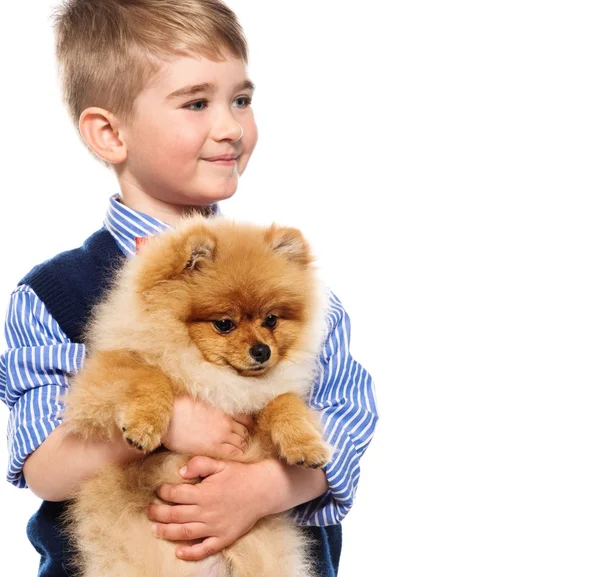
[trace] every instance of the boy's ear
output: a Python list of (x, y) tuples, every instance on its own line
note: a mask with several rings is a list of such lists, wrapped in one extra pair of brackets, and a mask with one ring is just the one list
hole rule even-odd
[(127, 151), (125, 143), (119, 133), (119, 124), (117, 118), (111, 113), (104, 109), (97, 107), (91, 107), (84, 110), (81, 114), (79, 120), (79, 130), (82, 137), (90, 149), (99, 157), (103, 160), (111, 164), (118, 164), (124, 161), (127, 155)]

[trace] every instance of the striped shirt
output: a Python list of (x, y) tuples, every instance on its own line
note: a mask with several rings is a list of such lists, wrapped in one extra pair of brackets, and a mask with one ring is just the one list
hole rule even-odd
[[(7, 479), (18, 487), (27, 487), (22, 471), (24, 461), (61, 422), (61, 398), (68, 386), (68, 374), (78, 370), (84, 362), (85, 346), (71, 341), (52, 317), (44, 304), (28, 285), (20, 285), (11, 295), (6, 318), (5, 333), (8, 349), (0, 357), (0, 398), (10, 409), (8, 428), (9, 458)], [(349, 353), (350, 320), (337, 297), (331, 293), (328, 314), (329, 333), (320, 356), (321, 371), (313, 386), (309, 402), (311, 406), (320, 411), (327, 441), (335, 448), (334, 456), (325, 469), (330, 489), (319, 498), (295, 509), (296, 521), (302, 525), (329, 525), (341, 522), (352, 505), (360, 474), (359, 460), (370, 442), (378, 418), (371, 376)], [(136, 239), (159, 233), (169, 225), (131, 209), (112, 196), (104, 223), (123, 253), (128, 256), (136, 253)]]

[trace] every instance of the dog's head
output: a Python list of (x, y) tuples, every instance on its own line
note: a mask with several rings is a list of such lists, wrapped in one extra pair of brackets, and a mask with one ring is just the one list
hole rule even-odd
[(140, 251), (134, 277), (135, 289), (142, 301), (149, 318), (163, 320), (153, 326), (157, 339), (170, 338), (159, 331), (172, 331), (191, 340), (206, 360), (217, 365), (229, 366), (242, 376), (256, 376), (264, 374), (288, 356), (295, 348), (300, 347), (315, 313), (315, 276), (311, 252), (301, 233), (296, 229), (276, 226), (266, 227), (236, 223), (222, 219), (209, 220), (193, 217), (176, 229), (151, 239)]

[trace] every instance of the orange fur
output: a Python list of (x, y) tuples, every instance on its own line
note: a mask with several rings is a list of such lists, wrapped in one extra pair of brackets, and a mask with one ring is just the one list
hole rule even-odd
[(175, 396), (187, 394), (210, 403), (231, 414), (239, 412), (257, 414), (257, 427), (242, 461), (251, 462), (275, 455), (290, 463), (321, 468), (330, 458), (330, 447), (322, 440), (318, 419), (305, 403), (317, 366), (317, 357), (325, 332), (324, 296), (315, 275), (310, 251), (299, 230), (274, 226), (265, 228), (218, 219), (208, 220), (193, 216), (173, 230), (161, 234), (145, 243), (140, 254), (125, 263), (106, 299), (96, 309), (87, 334), (88, 360), (73, 380), (66, 399), (65, 422), (71, 431), (85, 437), (111, 438), (119, 434), (148, 456), (123, 468), (108, 466), (83, 484), (69, 510), (69, 525), (78, 553), (75, 560), (83, 577), (305, 577), (311, 574), (306, 542), (289, 518), (283, 515), (262, 518), (250, 532), (219, 554), (200, 562), (181, 561), (175, 557), (175, 543), (153, 539), (146, 513), (147, 504), (157, 500), (154, 489), (166, 482), (182, 482), (177, 472), (189, 457), (155, 451), (168, 427)]

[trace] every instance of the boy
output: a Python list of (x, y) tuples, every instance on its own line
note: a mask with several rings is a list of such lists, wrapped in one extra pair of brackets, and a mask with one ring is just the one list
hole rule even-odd
[[(5, 327), (9, 349), (0, 358), (0, 395), (11, 409), (9, 481), (20, 487), (27, 486), (44, 501), (28, 525), (28, 536), (41, 555), (40, 577), (63, 577), (73, 573), (59, 528), (64, 504), (83, 480), (110, 460), (124, 464), (141, 456), (121, 440), (85, 442), (66, 434), (61, 424), (59, 396), (68, 388), (68, 376), (82, 365), (85, 352), (83, 333), (91, 308), (101, 297), (124, 254), (130, 257), (143, 237), (159, 232), (189, 210), (216, 211), (216, 203), (232, 196), (256, 145), (257, 133), (251, 107), (253, 86), (247, 75), (247, 49), (243, 33), (232, 11), (217, 0), (73, 0), (66, 2), (56, 19), (57, 52), (66, 103), (85, 143), (95, 155), (115, 171), (121, 194), (111, 198), (103, 229), (93, 234), (80, 249), (63, 253), (30, 271), (12, 295)], [(296, 507), (296, 519), (316, 541), (315, 556), (320, 576), (336, 575), (341, 545), (340, 523), (352, 504), (359, 473), (359, 459), (372, 437), (377, 418), (370, 375), (348, 354), (349, 320), (338, 300), (332, 296), (329, 314), (330, 333), (321, 356), (322, 370), (312, 393), (311, 404), (321, 411), (327, 439), (337, 450), (324, 471), (287, 466), (273, 459), (247, 466), (225, 459), (242, 451), (253, 421), (244, 415), (229, 416), (185, 397), (176, 401), (172, 424), (162, 443), (171, 450), (201, 455), (209, 449), (223, 455), (223, 461), (199, 456), (191, 460), (182, 476), (206, 476), (199, 485), (166, 485), (158, 489), (159, 497), (172, 504), (148, 507), (156, 536), (174, 541), (198, 540), (198, 544), (179, 548), (178, 555), (185, 559), (200, 559), (220, 551), (248, 531), (260, 517)]]

